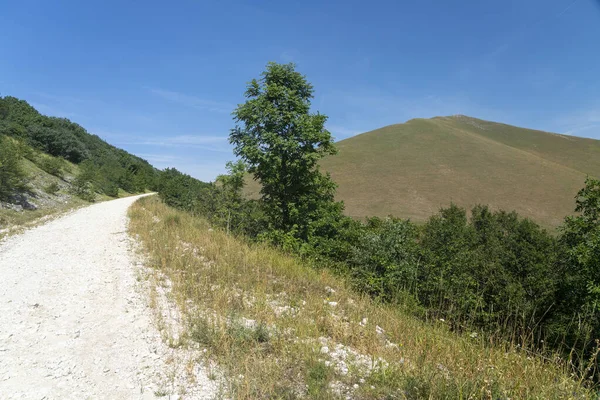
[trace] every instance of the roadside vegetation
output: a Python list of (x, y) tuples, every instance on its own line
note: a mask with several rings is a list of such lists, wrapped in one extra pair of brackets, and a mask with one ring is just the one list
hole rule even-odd
[(49, 174), (55, 176), (71, 183), (67, 176), (72, 175), (73, 165), (77, 166), (78, 173), (74, 175), (75, 193), (90, 201), (94, 194), (116, 197), (120, 190), (131, 193), (139, 193), (154, 187), (159, 172), (144, 160), (108, 144), (95, 135), (90, 134), (81, 126), (65, 118), (49, 117), (41, 114), (25, 101), (13, 97), (0, 97), (0, 138), (1, 142), (0, 157), (10, 157), (9, 161), (3, 159), (4, 167), (0, 167), (0, 195), (5, 201), (9, 196), (25, 192), (27, 175), (19, 165), (23, 158), (30, 161)]
[[(600, 182), (590, 176), (575, 198), (576, 216), (566, 218), (557, 235), (549, 233), (534, 222), (516, 214), (479, 205), (469, 211), (451, 204), (422, 224), (416, 225), (407, 219), (373, 217), (360, 222), (343, 215), (343, 203), (334, 201), (335, 185), (328, 174), (320, 172), (318, 160), (335, 152), (331, 136), (324, 128), (326, 116), (309, 111), (313, 88), (292, 66), (270, 63), (261, 78), (249, 82), (246, 93), (247, 101), (234, 111), (236, 126), (229, 137), (239, 162), (228, 164), (229, 174), (219, 177), (214, 184), (202, 183), (174, 169), (162, 174), (157, 185), (161, 198), (166, 204), (204, 218), (217, 230), (210, 237), (231, 233), (227, 247), (219, 247), (219, 259), (232, 271), (247, 265), (231, 254), (231, 246), (247, 246), (267, 258), (264, 264), (282, 271), (312, 266), (315, 281), (332, 278), (347, 285), (348, 293), (360, 293), (368, 304), (391, 313), (387, 317), (405, 320), (411, 316), (424, 322), (423, 329), (438, 329), (440, 323), (455, 336), (444, 335), (445, 340), (463, 340), (491, 346), (485, 351), (517, 354), (577, 382), (577, 388), (597, 388), (600, 325)], [(507, 369), (502, 374), (513, 379), (512, 386), (507, 381), (498, 385), (501, 396), (527, 397), (546, 392), (548, 398), (566, 396), (557, 386), (547, 383), (546, 389)], [(161, 257), (160, 267), (167, 272), (171, 268), (187, 277), (196, 273), (201, 280), (208, 268), (183, 273), (175, 255), (178, 245), (171, 243), (167, 249), (151, 248), (153, 255)], [(237, 279), (254, 279), (276, 287), (282, 278), (267, 274), (252, 278), (247, 276), (252, 270), (244, 269), (237, 274), (222, 271), (233, 286), (237, 285)], [(259, 199), (247, 199), (242, 193), (247, 172), (256, 177), (261, 191)], [(473, 375), (455, 385), (473, 395), (478, 389), (481, 397), (487, 390)], [(218, 265), (218, 259), (204, 254), (200, 233), (181, 240)], [(174, 213), (172, 230), (189, 224), (182, 214)], [(432, 393), (455, 390), (436, 383)], [(194, 222), (196, 230), (209, 230), (205, 222)], [(405, 387), (400, 378), (395, 384), (385, 383), (396, 388)], [(156, 226), (153, 230), (156, 234), (167, 228)], [(441, 343), (428, 346), (433, 351)], [(313, 320), (321, 315), (314, 311)]]
[(516, 341), (491, 342), (476, 330), (455, 331), (450, 320), (440, 319), (421, 321), (394, 304), (383, 302), (356, 291), (348, 280), (327, 269), (314, 268), (314, 263), (285, 253), (268, 244), (253, 242), (234, 236), (211, 224), (205, 218), (171, 208), (154, 196), (137, 201), (130, 210), (130, 231), (139, 238), (160, 290), (166, 291), (181, 313), (184, 329), (177, 338), (169, 338), (172, 345), (206, 348), (206, 363), (217, 362), (212, 368), (215, 379), (222, 377), (228, 394), (237, 399), (279, 398), (352, 399), (481, 398), (537, 398), (541, 399), (594, 398), (593, 392), (574, 366), (557, 354), (544, 356), (526, 350)]
[(40, 114), (26, 102), (12, 97), (0, 97), (0, 236), (16, 232), (15, 228), (29, 226), (64, 211), (97, 201), (124, 196), (130, 193), (139, 193), (154, 188), (159, 172), (145, 161), (124, 151), (111, 146), (96, 136), (90, 134), (82, 127), (66, 119), (49, 117)]

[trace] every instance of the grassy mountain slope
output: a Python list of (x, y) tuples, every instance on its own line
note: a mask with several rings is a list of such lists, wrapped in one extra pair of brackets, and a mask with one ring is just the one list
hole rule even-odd
[(548, 227), (556, 227), (573, 209), (573, 197), (583, 185), (586, 174), (600, 177), (600, 141), (525, 129), (463, 116), (411, 120), (403, 124), (391, 125), (338, 142), (339, 154), (324, 160), (322, 165), (339, 185), (338, 198), (345, 201), (347, 214), (354, 217), (395, 215), (421, 221), (451, 202), (467, 208), (479, 203), (508, 210), (513, 210)]

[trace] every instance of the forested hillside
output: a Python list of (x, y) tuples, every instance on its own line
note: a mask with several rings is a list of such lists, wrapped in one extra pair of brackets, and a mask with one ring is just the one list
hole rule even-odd
[[(142, 192), (155, 186), (158, 171), (146, 161), (123, 150), (110, 145), (98, 137), (87, 132), (83, 127), (65, 118), (50, 117), (41, 114), (25, 101), (8, 96), (0, 99), (0, 158), (1, 200), (9, 200), (11, 196), (19, 195), (27, 191), (28, 178), (26, 169), (21, 161), (26, 159), (49, 174), (63, 178), (67, 175), (73, 175), (73, 179), (67, 179), (74, 193), (92, 201), (96, 193), (114, 197), (118, 195), (120, 189), (128, 193)], [(77, 170), (76, 174), (69, 174), (74, 166)]]

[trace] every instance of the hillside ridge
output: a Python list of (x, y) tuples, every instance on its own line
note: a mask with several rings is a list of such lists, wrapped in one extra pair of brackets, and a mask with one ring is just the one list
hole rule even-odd
[[(338, 155), (324, 159), (321, 165), (339, 185), (337, 197), (345, 202), (347, 215), (359, 217), (392, 215), (422, 222), (442, 207), (453, 202), (462, 207), (470, 208), (477, 204), (487, 204), (494, 209), (515, 210), (549, 228), (557, 227), (565, 216), (573, 212), (572, 200), (587, 175), (600, 177), (600, 140), (572, 137), (464, 116), (448, 116), (426, 119), (418, 118), (380, 128), (337, 142)], [(255, 183), (250, 189), (257, 190)]]

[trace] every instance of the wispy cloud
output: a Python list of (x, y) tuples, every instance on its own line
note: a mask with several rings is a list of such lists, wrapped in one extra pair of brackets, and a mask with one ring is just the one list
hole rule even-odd
[(201, 149), (216, 152), (232, 152), (228, 146), (227, 137), (219, 136), (184, 135), (170, 137), (165, 136), (159, 137), (152, 137), (134, 141), (130, 143), (123, 142), (123, 144), (132, 144), (162, 147), (181, 147)]
[(484, 63), (490, 64), (497, 58), (507, 51), (517, 43), (521, 43), (526, 36), (540, 26), (559, 18), (568, 12), (579, 0), (572, 0), (564, 9), (556, 10), (549, 15), (545, 15), (538, 18), (526, 21), (524, 25), (505, 34), (503, 40), (500, 44), (493, 47), (490, 51), (483, 55), (482, 59)]
[(503, 121), (517, 125), (521, 122), (514, 117), (494, 108), (490, 108), (478, 103), (465, 94), (431, 94), (423, 96), (414, 96), (404, 95), (375, 88), (363, 88), (353, 92), (333, 92), (328, 94), (321, 108), (326, 110), (330, 108), (340, 110), (327, 126), (336, 139), (342, 139), (385, 126), (404, 122), (414, 118), (426, 118), (462, 114), (488, 120)]
[(164, 135), (160, 136), (151, 136), (139, 134), (122, 133), (110, 131), (96, 130), (91, 133), (93, 133), (110, 142), (116, 145), (134, 146), (145, 146), (169, 148), (190, 148), (206, 150), (211, 152), (230, 153), (231, 149), (228, 142), (228, 137), (215, 135), (180, 135), (168, 136)]
[(34, 102), (30, 102), (30, 105), (37, 109), (41, 113), (50, 116), (68, 118), (73, 118), (79, 115), (77, 113), (65, 111), (59, 108), (44, 103)]
[(177, 103), (188, 107), (207, 111), (223, 113), (230, 113), (235, 108), (234, 104), (206, 99), (200, 97), (179, 92), (161, 89), (159, 88), (145, 87), (149, 92), (171, 102)]
[(58, 103), (67, 103), (76, 104), (83, 103), (86, 101), (82, 99), (77, 97), (70, 96), (66, 96), (50, 94), (45, 92), (36, 92), (35, 95), (42, 98)]
[(348, 138), (359, 134), (363, 132), (362, 131), (354, 129), (350, 129), (342, 126), (336, 125), (330, 125), (326, 126), (326, 128), (332, 135), (336, 140), (340, 140)]
[(213, 181), (217, 176), (226, 172), (225, 162), (199, 162), (196, 160), (178, 155), (164, 154), (142, 154), (137, 155), (145, 159), (157, 168), (161, 169), (170, 168), (175, 168), (198, 179), (206, 182)]
[(174, 163), (182, 158), (179, 156), (160, 154), (151, 154), (139, 153), (138, 156), (146, 160), (155, 166), (162, 163), (162, 165)]
[(297, 50), (286, 50), (281, 53), (279, 57), (281, 61), (286, 62), (284, 63), (296, 62), (298, 58), (298, 54), (299, 54)]
[(553, 121), (555, 126), (557, 126), (558, 130), (564, 132), (565, 134), (600, 139), (600, 106), (597, 106), (558, 117)]

